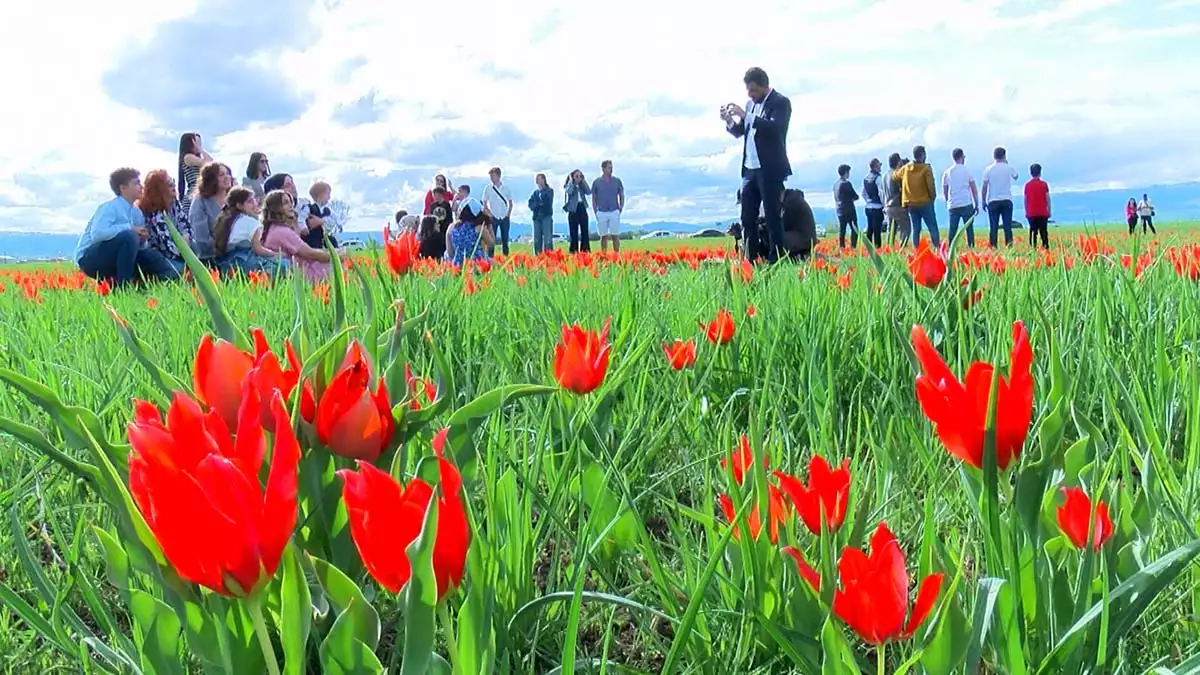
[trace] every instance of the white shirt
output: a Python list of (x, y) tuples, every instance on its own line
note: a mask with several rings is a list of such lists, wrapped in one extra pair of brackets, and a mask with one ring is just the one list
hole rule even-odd
[(743, 125), (746, 138), (745, 145), (745, 168), (753, 170), (761, 169), (761, 163), (758, 156), (757, 146), (755, 142), (756, 132), (754, 121), (762, 112), (765, 102), (773, 91), (767, 93), (762, 102), (757, 103), (752, 100), (748, 101), (746, 108), (746, 115)]
[(485, 187), (482, 201), (484, 206), (491, 214), (494, 219), (502, 219), (509, 216), (509, 204), (512, 199), (511, 191), (501, 182), (499, 186), (489, 182), (489, 184)]
[(956, 163), (946, 169), (942, 176), (942, 182), (943, 190), (949, 187), (949, 195), (948, 204), (951, 209), (975, 205), (975, 200), (971, 190), (973, 179), (969, 170), (962, 164)]
[(1151, 201), (1147, 198), (1139, 202), (1137, 207), (1138, 215), (1142, 217), (1152, 217), (1154, 209)]
[(232, 249), (237, 248), (243, 245), (249, 245), (255, 232), (262, 226), (257, 219), (243, 213), (236, 218), (231, 226), (227, 249)]
[(983, 176), (983, 184), (987, 192), (987, 200), (989, 204), (1004, 200), (1012, 200), (1012, 184), (1018, 177), (1017, 172), (1006, 162), (994, 162), (985, 169)]

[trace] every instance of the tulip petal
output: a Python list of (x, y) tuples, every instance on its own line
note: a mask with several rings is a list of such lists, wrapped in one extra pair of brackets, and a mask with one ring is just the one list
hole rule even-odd
[(903, 639), (910, 638), (928, 617), (934, 608), (936, 604), (944, 577), (943, 573), (935, 573), (924, 578), (920, 584), (916, 599), (910, 616), (902, 634)]
[(270, 469), (267, 482), (261, 530), (262, 564), (268, 577), (273, 577), (277, 569), (283, 552), (295, 529), (297, 517), (298, 464), (301, 454), (282, 395), (276, 391), (270, 405), (274, 419), (275, 429)]
[(821, 587), (821, 578), (819, 573), (805, 560), (801, 551), (794, 547), (789, 546), (782, 549), (784, 553), (788, 555), (795, 561), (798, 571), (801, 576), (814, 590), (819, 592)]

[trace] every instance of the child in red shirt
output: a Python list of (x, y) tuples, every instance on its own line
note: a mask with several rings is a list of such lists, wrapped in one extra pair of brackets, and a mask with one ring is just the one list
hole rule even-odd
[(1030, 168), (1031, 179), (1024, 185), (1024, 202), (1027, 222), (1030, 230), (1030, 245), (1036, 247), (1038, 234), (1040, 233), (1043, 247), (1048, 249), (1048, 222), (1051, 214), (1049, 188), (1048, 184), (1041, 179), (1042, 169), (1041, 164), (1033, 163)]

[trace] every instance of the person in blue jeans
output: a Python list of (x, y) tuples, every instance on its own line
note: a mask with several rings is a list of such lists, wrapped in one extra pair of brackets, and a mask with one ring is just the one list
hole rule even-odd
[(1007, 163), (1006, 148), (996, 147), (993, 154), (994, 160), (983, 172), (982, 199), (988, 212), (990, 224), (989, 242), (992, 249), (998, 246), (998, 228), (1003, 224), (1005, 243), (1009, 247), (1013, 246), (1012, 224), (1014, 210), (1012, 188), (1014, 182), (1019, 178), (1014, 168)]
[(545, 251), (553, 251), (553, 224), (554, 190), (548, 186), (545, 174), (540, 173), (535, 176), (536, 187), (529, 199), (528, 204), (533, 220), (533, 246), (535, 255)]
[(134, 203), (141, 197), (143, 190), (138, 170), (130, 168), (119, 168), (111, 174), (109, 183), (115, 197), (99, 206), (81, 234), (75, 253), (75, 261), (81, 271), (88, 276), (98, 280), (107, 280), (117, 288), (135, 282), (135, 275), (138, 271), (147, 279), (175, 280), (181, 274), (161, 253), (145, 244), (148, 234), (143, 213)]

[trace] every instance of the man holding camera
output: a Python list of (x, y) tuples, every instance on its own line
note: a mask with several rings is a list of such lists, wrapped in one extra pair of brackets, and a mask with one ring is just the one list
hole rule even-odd
[[(791, 113), (790, 100), (770, 87), (768, 75), (761, 68), (753, 67), (746, 72), (744, 79), (749, 99), (745, 109), (732, 103), (721, 108), (720, 114), (730, 134), (743, 140), (741, 220), (747, 244), (746, 255), (751, 261), (763, 256), (770, 262), (775, 262), (783, 245), (783, 231), (780, 205), (784, 182), (792, 173), (786, 150), (786, 139)], [(761, 208), (765, 215), (769, 243), (766, 251), (762, 251), (758, 233), (758, 216)]]

